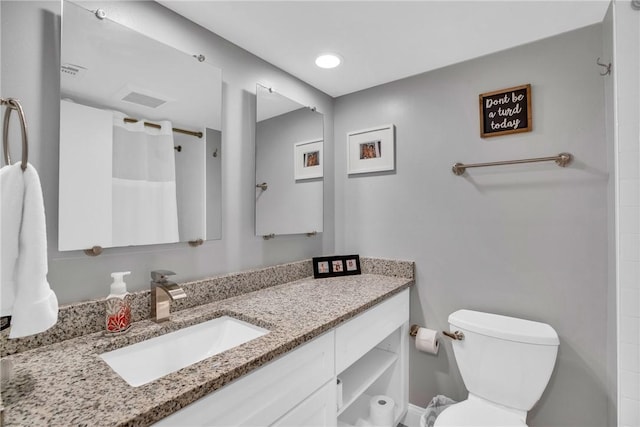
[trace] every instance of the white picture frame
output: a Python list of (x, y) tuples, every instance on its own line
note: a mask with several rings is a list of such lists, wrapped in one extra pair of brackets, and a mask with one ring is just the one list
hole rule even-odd
[(395, 170), (395, 126), (392, 124), (347, 133), (347, 170), (349, 175), (376, 172), (392, 171)]
[(294, 178), (296, 181), (301, 180), (321, 178), (323, 177), (323, 140), (314, 140), (312, 141), (300, 142), (294, 144)]

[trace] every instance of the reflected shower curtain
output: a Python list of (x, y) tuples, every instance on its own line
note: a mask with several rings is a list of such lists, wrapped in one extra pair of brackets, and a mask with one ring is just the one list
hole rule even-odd
[(134, 123), (124, 123), (125, 114), (114, 112), (113, 145), (113, 246), (124, 246), (179, 242), (176, 190), (174, 147), (172, 126), (170, 121), (153, 122), (162, 125), (160, 129), (144, 126), (144, 119)]

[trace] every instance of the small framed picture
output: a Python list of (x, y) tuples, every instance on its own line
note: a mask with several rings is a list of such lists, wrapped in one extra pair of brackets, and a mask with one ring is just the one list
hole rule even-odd
[(347, 145), (348, 153), (348, 174), (355, 174), (386, 171), (393, 171), (395, 168), (395, 129), (394, 125), (386, 125), (378, 127), (347, 133), (348, 141)]
[(329, 262), (327, 261), (319, 261), (317, 265), (318, 272), (322, 274), (326, 274), (330, 272), (329, 266)]
[(314, 278), (331, 277), (361, 274), (359, 255), (349, 255), (345, 256), (341, 255), (342, 256), (320, 257), (316, 257), (312, 259), (314, 272)]
[(316, 141), (312, 141), (296, 143), (294, 145), (294, 172), (295, 180), (300, 180), (318, 178), (323, 178), (323, 140), (318, 140)]
[(358, 260), (357, 260), (354, 258), (348, 258), (346, 261), (346, 270), (349, 271), (355, 271), (360, 269)]

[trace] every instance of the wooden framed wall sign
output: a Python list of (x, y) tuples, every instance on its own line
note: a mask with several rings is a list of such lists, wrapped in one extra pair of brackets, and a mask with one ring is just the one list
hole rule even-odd
[(481, 137), (484, 138), (522, 132), (528, 132), (532, 130), (531, 89), (531, 85), (527, 84), (519, 86), (485, 93), (479, 95), (480, 129)]

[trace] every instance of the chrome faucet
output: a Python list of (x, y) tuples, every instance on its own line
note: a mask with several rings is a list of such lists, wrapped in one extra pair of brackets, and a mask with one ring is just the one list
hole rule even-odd
[(167, 276), (175, 275), (174, 272), (166, 270), (156, 270), (151, 272), (152, 279), (150, 283), (151, 291), (151, 319), (156, 322), (163, 322), (169, 320), (170, 314), (170, 301), (181, 299), (187, 296), (183, 289), (179, 287), (176, 283), (167, 280)]

